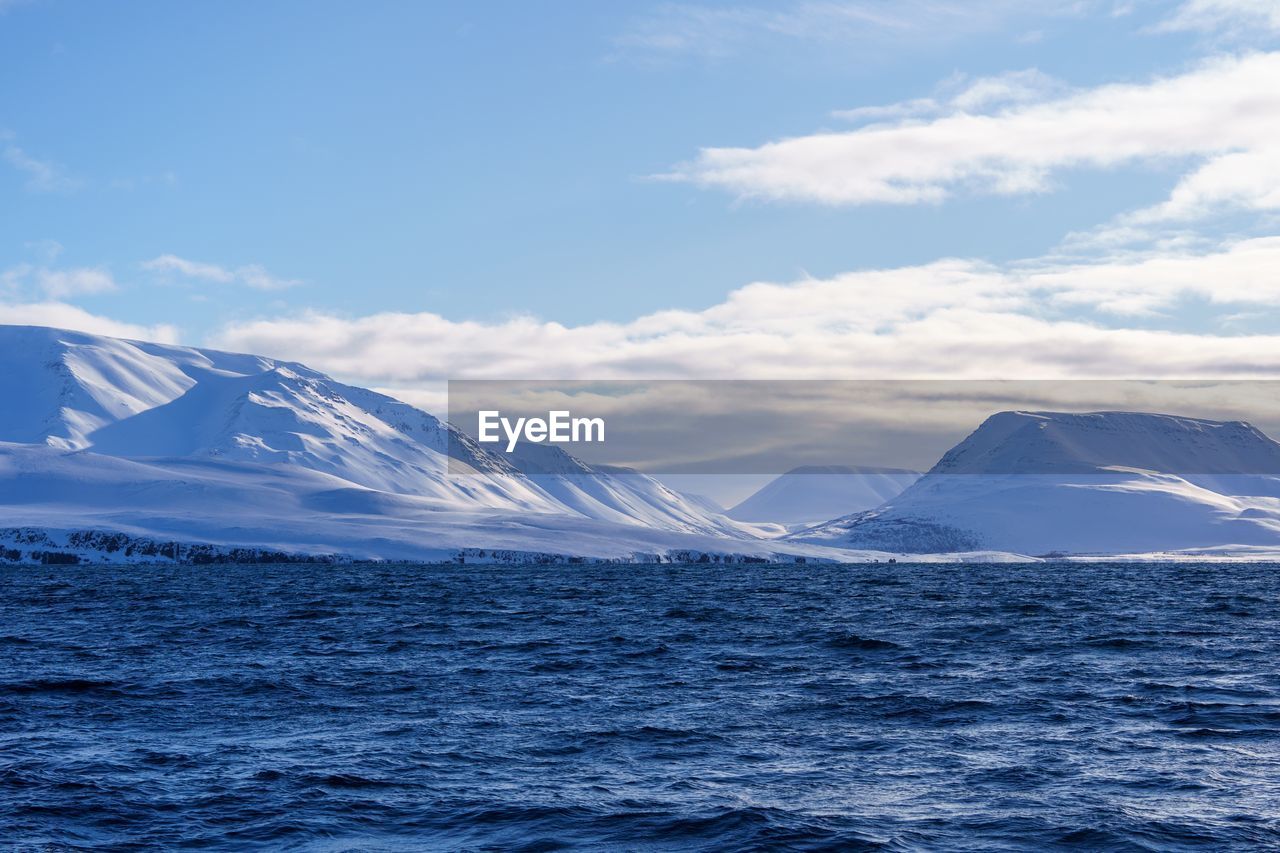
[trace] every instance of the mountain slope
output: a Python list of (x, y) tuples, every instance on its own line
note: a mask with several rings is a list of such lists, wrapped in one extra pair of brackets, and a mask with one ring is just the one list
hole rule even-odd
[(855, 512), (873, 508), (898, 495), (921, 476), (919, 472), (890, 468), (832, 466), (804, 466), (792, 470), (771, 481), (726, 513), (729, 517), (746, 522), (774, 522), (782, 524), (811, 524)]
[(669, 488), (656, 480), (633, 470), (619, 467), (590, 467), (555, 445), (521, 443), (508, 458), (513, 466), (559, 503), (587, 517), (623, 523), (637, 523), (661, 529), (742, 538), (756, 538), (755, 530), (749, 525), (740, 523), (694, 499)]
[(922, 552), (964, 551), (985, 548), (1029, 554), (1062, 553), (1115, 554), (1228, 546), (1280, 546), (1280, 446), (1250, 425), (1155, 414), (1112, 412), (1077, 414), (1042, 412), (1003, 412), (993, 416), (947, 454), (919, 481), (879, 508), (847, 516), (791, 535), (792, 540), (853, 547)]
[[(303, 366), (255, 356), (128, 341), (48, 328), (0, 326), (0, 394), (6, 402), (0, 415), (0, 442), (27, 446), (29, 453), (7, 449), (6, 472), (24, 471), (21, 490), (0, 481), (9, 514), (38, 494), (89, 513), (84, 493), (78, 493), (70, 471), (75, 462), (95, 471), (102, 505), (140, 508), (139, 497), (175, 491), (187, 497), (191, 513), (200, 511), (192, 490), (192, 463), (199, 463), (198, 490), (206, 495), (208, 516), (219, 515), (219, 501), (255, 507), (268, 485), (286, 482), (289, 498), (276, 504), (303, 515), (317, 507), (329, 512), (415, 517), (425, 513), (533, 514), (583, 519), (663, 531), (752, 538), (751, 530), (691, 502), (642, 474), (596, 471), (554, 448), (560, 470), (522, 472), (505, 454), (489, 452), (450, 425), (385, 395), (341, 383)], [(137, 484), (140, 468), (122, 469), (110, 459), (143, 462), (146, 474)], [(110, 473), (121, 474), (120, 493), (110, 496)], [(40, 483), (34, 471), (49, 465), (49, 480)]]
[(457, 507), (487, 507), (555, 512), (562, 509), (506, 465), (463, 438), (452, 445), (474, 451), (461, 461), (504, 476), (476, 478), (462, 487), (450, 480), (445, 451), (449, 426), (396, 400), (339, 383), (305, 367), (254, 356), (127, 341), (54, 329), (0, 326), (0, 354), (5, 366), (0, 392), (9, 404), (0, 425), (0, 441), (44, 444), (62, 449), (91, 449), (97, 453), (128, 458), (224, 459), (230, 461), (288, 464), (335, 475), (355, 485), (430, 498)]
[(776, 543), (651, 528), (568, 515), (495, 509), (479, 511), (446, 506), (426, 498), (355, 487), (340, 478), (291, 465), (180, 459), (129, 459), (41, 446), (0, 443), (0, 553), (6, 547), (5, 531), (103, 531), (151, 540), (206, 544), (231, 548), (256, 547), (287, 553), (421, 561), (451, 559), (463, 553), (488, 558), (498, 551), (530, 555), (565, 555), (624, 560), (653, 559), (675, 553), (735, 555), (757, 558), (850, 559), (844, 552), (796, 543)]
[[(28, 530), (63, 531), (48, 542), (104, 541), (96, 532), (128, 534), (152, 554), (165, 541), (379, 558), (436, 559), (465, 551), (540, 553), (630, 559), (639, 555), (737, 554), (753, 558), (867, 559), (882, 552), (992, 556), (992, 552), (1112, 554), (1190, 549), (1280, 552), (1280, 446), (1247, 424), (1134, 413), (1063, 414), (1009, 411), (992, 417), (915, 483), (881, 505), (776, 539), (634, 471), (593, 468), (554, 447), (524, 444), (518, 454), (491, 453), (446, 423), (385, 395), (341, 383), (303, 366), (255, 356), (127, 341), (45, 328), (0, 326), (0, 556), (12, 550), (3, 543), (40, 539)], [(809, 497), (801, 493), (770, 498), (778, 512)]]

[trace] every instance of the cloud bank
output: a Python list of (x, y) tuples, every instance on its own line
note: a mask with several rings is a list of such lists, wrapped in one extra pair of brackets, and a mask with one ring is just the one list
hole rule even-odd
[(77, 306), (57, 301), (48, 301), (35, 303), (0, 303), (0, 324), (45, 326), (130, 339), (166, 343), (177, 343), (179, 338), (178, 330), (171, 325), (163, 324), (149, 326), (119, 321), (91, 313)]
[[(1051, 192), (1069, 170), (1157, 167), (1175, 174), (1168, 197), (1127, 213), (1081, 240), (1089, 256), (1052, 255), (999, 265), (965, 257), (894, 269), (863, 269), (825, 279), (749, 283), (704, 310), (665, 310), (621, 322), (567, 324), (531, 317), (494, 321), (455, 320), (433, 313), (385, 312), (356, 317), (315, 310), (228, 324), (209, 338), (210, 345), (296, 360), (358, 383), (389, 388), (409, 399), (425, 399), (425, 390), (447, 378), (739, 378), (820, 379), (879, 378), (1280, 377), (1280, 333), (1272, 332), (1280, 305), (1280, 236), (1204, 236), (1168, 239), (1178, 229), (1224, 213), (1243, 213), (1255, 224), (1280, 205), (1280, 51), (1218, 56), (1154, 78), (1075, 90), (1033, 68), (982, 78), (952, 78), (927, 97), (836, 111), (841, 128), (747, 147), (707, 147), (665, 177), (747, 199), (835, 206), (937, 204), (965, 195), (1020, 195)], [(761, 34), (794, 41), (850, 39), (868, 28), (882, 34), (962, 14), (970, 4), (912, 3), (900, 4), (801, 2), (774, 7), (670, 5), (633, 43), (657, 51), (714, 53), (737, 50)], [(174, 329), (116, 323), (60, 301), (114, 288), (110, 275), (94, 268), (60, 271), (29, 267), (19, 277), (41, 303), (0, 305), (1, 322), (38, 322), (125, 336), (173, 340)], [(1165, 17), (1159, 28), (1218, 36), (1241, 30), (1280, 32), (1276, 3), (1256, 0), (1187, 0)], [(159, 279), (275, 290), (300, 283), (274, 276), (258, 265), (224, 266), (165, 253), (141, 265)], [(1034, 4), (1011, 1), (984, 5), (982, 15), (1029, 14)], [(1079, 4), (1067, 3), (1053, 13), (1070, 14)]]
[[(453, 321), (432, 313), (383, 313), (349, 319), (319, 312), (235, 324), (222, 330), (213, 342), (221, 347), (298, 360), (343, 377), (384, 386), (410, 388), (449, 378), (896, 378), (1227, 377), (1280, 375), (1280, 334), (1230, 334), (1229, 322), (1243, 313), (1280, 309), (1280, 237), (1241, 240), (1211, 252), (1133, 254), (1090, 263), (1029, 262), (1001, 267), (973, 260), (944, 260), (921, 266), (855, 272), (823, 280), (750, 284), (704, 311), (662, 311), (625, 323), (594, 323), (572, 326), (527, 317), (492, 323)], [(1201, 305), (1213, 328), (1198, 332), (1151, 329), (1149, 319), (1188, 304)]]
[(1201, 205), (1233, 201), (1241, 195), (1237, 186), (1217, 180), (1227, 168), (1221, 160), (1242, 154), (1274, 164), (1280, 125), (1280, 52), (1211, 59), (1191, 71), (1138, 84), (1112, 84), (1041, 102), (1023, 103), (987, 115), (958, 103), (953, 113), (924, 121), (909, 119), (872, 125), (845, 132), (827, 132), (781, 140), (752, 148), (704, 148), (694, 160), (676, 167), (663, 178), (729, 191), (738, 197), (837, 205), (937, 203), (959, 194), (1014, 195), (1049, 191), (1055, 173), (1081, 167), (1104, 169), (1142, 161), (1173, 163), (1193, 157), (1209, 163), (1190, 177)]

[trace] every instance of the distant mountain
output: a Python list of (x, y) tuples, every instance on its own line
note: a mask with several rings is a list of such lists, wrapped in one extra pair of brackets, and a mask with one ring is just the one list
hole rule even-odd
[(612, 466), (590, 466), (554, 445), (523, 442), (509, 456), (510, 464), (562, 507), (590, 518), (629, 524), (638, 524), (661, 529), (732, 537), (755, 536), (749, 526), (737, 523), (701, 500), (670, 489), (655, 479), (631, 469)]
[(0, 502), (9, 524), (66, 529), (92, 524), (142, 535), (276, 548), (346, 551), (365, 556), (436, 555), (455, 548), (497, 548), (624, 556), (632, 549), (701, 548), (805, 551), (789, 546), (764, 546), (751, 528), (684, 497), (637, 471), (596, 470), (552, 446), (525, 445), (520, 456), (490, 452), (448, 424), (389, 396), (341, 383), (302, 365), (262, 357), (130, 341), (42, 327), (0, 326)]
[(1092, 473), (1120, 467), (1177, 475), (1196, 474), (1280, 474), (1280, 445), (1244, 421), (1216, 421), (1171, 415), (1127, 412), (1064, 413), (1012, 411), (994, 414), (961, 443), (947, 452), (929, 474), (1059, 474)]
[(1222, 422), (1160, 414), (1109, 412), (1080, 414), (1020, 411), (996, 413), (946, 455), (921, 479), (882, 506), (791, 534), (791, 540), (850, 547), (921, 553), (959, 552), (986, 549), (1025, 554), (1117, 554), (1191, 549), (1270, 548), (1280, 547), (1280, 445), (1243, 421)]
[(794, 469), (776, 478), (727, 512), (728, 517), (746, 522), (774, 522), (782, 524), (811, 524), (875, 507), (898, 495), (921, 476), (920, 472), (893, 468), (832, 466), (802, 466)]
[[(137, 342), (47, 328), (0, 326), (0, 561), (88, 559), (288, 559), (301, 554), (387, 559), (789, 559), (856, 560), (907, 554), (990, 560), (1004, 554), (1121, 554), (1171, 551), (1280, 554), (1280, 446), (1248, 424), (1139, 413), (1004, 412), (993, 416), (898, 495), (915, 473), (878, 469), (799, 469), (780, 479), (726, 515), (704, 500), (686, 496), (637, 471), (591, 466), (553, 446), (525, 443), (513, 454), (489, 451), (450, 425), (391, 397), (342, 383), (302, 365), (249, 355)], [(841, 517), (776, 538), (779, 527), (740, 520), (792, 521), (833, 513)]]

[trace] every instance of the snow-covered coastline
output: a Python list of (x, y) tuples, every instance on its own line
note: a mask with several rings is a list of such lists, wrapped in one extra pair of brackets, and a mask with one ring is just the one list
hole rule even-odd
[[(1203, 559), (1264, 560), (1280, 558), (1280, 445), (1247, 424), (1143, 413), (1002, 412), (992, 416), (924, 475), (880, 469), (839, 469), (828, 494), (805, 495), (801, 474), (781, 479), (747, 505), (766, 515), (740, 521), (639, 472), (593, 468), (552, 446), (509, 456), (488, 451), (437, 418), (385, 395), (341, 383), (304, 366), (255, 356), (129, 341), (42, 327), (0, 326), (0, 470), (0, 560), (11, 562), (128, 562), (412, 560), (516, 563), (541, 561), (850, 562)], [(755, 523), (808, 496), (817, 499), (802, 510), (848, 502), (839, 517), (778, 536), (779, 524)]]
[[(212, 549), (258, 549), (292, 555), (336, 555), (344, 559), (445, 560), (476, 552), (651, 561), (671, 554), (731, 556), (743, 559), (841, 559), (842, 550), (772, 541), (753, 525), (737, 522), (641, 473), (594, 470), (553, 447), (533, 456), (504, 456), (487, 451), (445, 422), (385, 395), (337, 382), (304, 366), (260, 357), (130, 341), (43, 327), (0, 326), (0, 396), (9, 403), (0, 414), (0, 499), (6, 527), (111, 534)], [(84, 559), (102, 559), (103, 553), (80, 548)]]

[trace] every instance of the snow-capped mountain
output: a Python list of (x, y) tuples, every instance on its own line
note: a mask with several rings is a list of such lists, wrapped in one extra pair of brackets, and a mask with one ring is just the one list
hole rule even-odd
[[(129, 341), (38, 327), (0, 326), (0, 393), (8, 405), (0, 422), (0, 441), (35, 444), (125, 458), (161, 458), (285, 464), (330, 474), (354, 485), (437, 500), (452, 507), (492, 507), (554, 512), (560, 508), (530, 485), (507, 464), (458, 434), (450, 443), (451, 428), (434, 417), (383, 395), (339, 383), (303, 366), (252, 356)], [(462, 465), (506, 476), (449, 479), (446, 452), (452, 446)]]
[[(213, 549), (417, 560), (500, 553), (639, 559), (664, 555), (852, 560), (909, 554), (960, 554), (991, 560), (996, 552), (1101, 554), (1206, 549), (1235, 553), (1280, 552), (1280, 446), (1247, 424), (1134, 413), (1069, 414), (1014, 412), (996, 414), (899, 495), (912, 472), (794, 473), (737, 510), (744, 516), (754, 503), (770, 521), (811, 514), (822, 501), (844, 501), (841, 518), (775, 539), (776, 527), (731, 519), (706, 502), (681, 494), (634, 470), (594, 468), (555, 447), (525, 443), (513, 454), (489, 451), (446, 423), (385, 395), (338, 382), (305, 366), (256, 356), (136, 342), (46, 328), (0, 327), (0, 561), (60, 546), (110, 560), (122, 554), (211, 554)], [(870, 490), (824, 492), (801, 483), (846, 483), (851, 475)]]
[[(336, 381), (304, 366), (255, 356), (130, 341), (42, 327), (0, 327), (0, 498), (10, 524), (34, 526), (104, 524), (141, 534), (196, 537), (235, 544), (313, 544), (341, 552), (345, 543), (364, 556), (405, 556), (443, 547), (532, 548), (577, 554), (576, 533), (654, 548), (666, 533), (754, 540), (752, 529), (706, 509), (637, 472), (596, 471), (554, 447), (537, 448), (517, 459), (488, 451), (450, 425), (393, 398)], [(605, 532), (615, 526), (635, 528), (622, 534)], [(364, 533), (352, 532), (357, 518)]]
[(1157, 414), (1118, 412), (1075, 414), (1047, 412), (1004, 412), (994, 415), (948, 453), (921, 479), (877, 509), (850, 515), (792, 534), (792, 540), (895, 551), (938, 552), (990, 549), (1027, 554), (1114, 554), (1195, 549), (1274, 548), (1280, 544), (1280, 445), (1250, 425)]
[(726, 513), (731, 518), (746, 522), (773, 522), (786, 525), (815, 523), (850, 513), (871, 509), (898, 495), (921, 476), (919, 472), (893, 468), (830, 466), (801, 466), (774, 479)]

